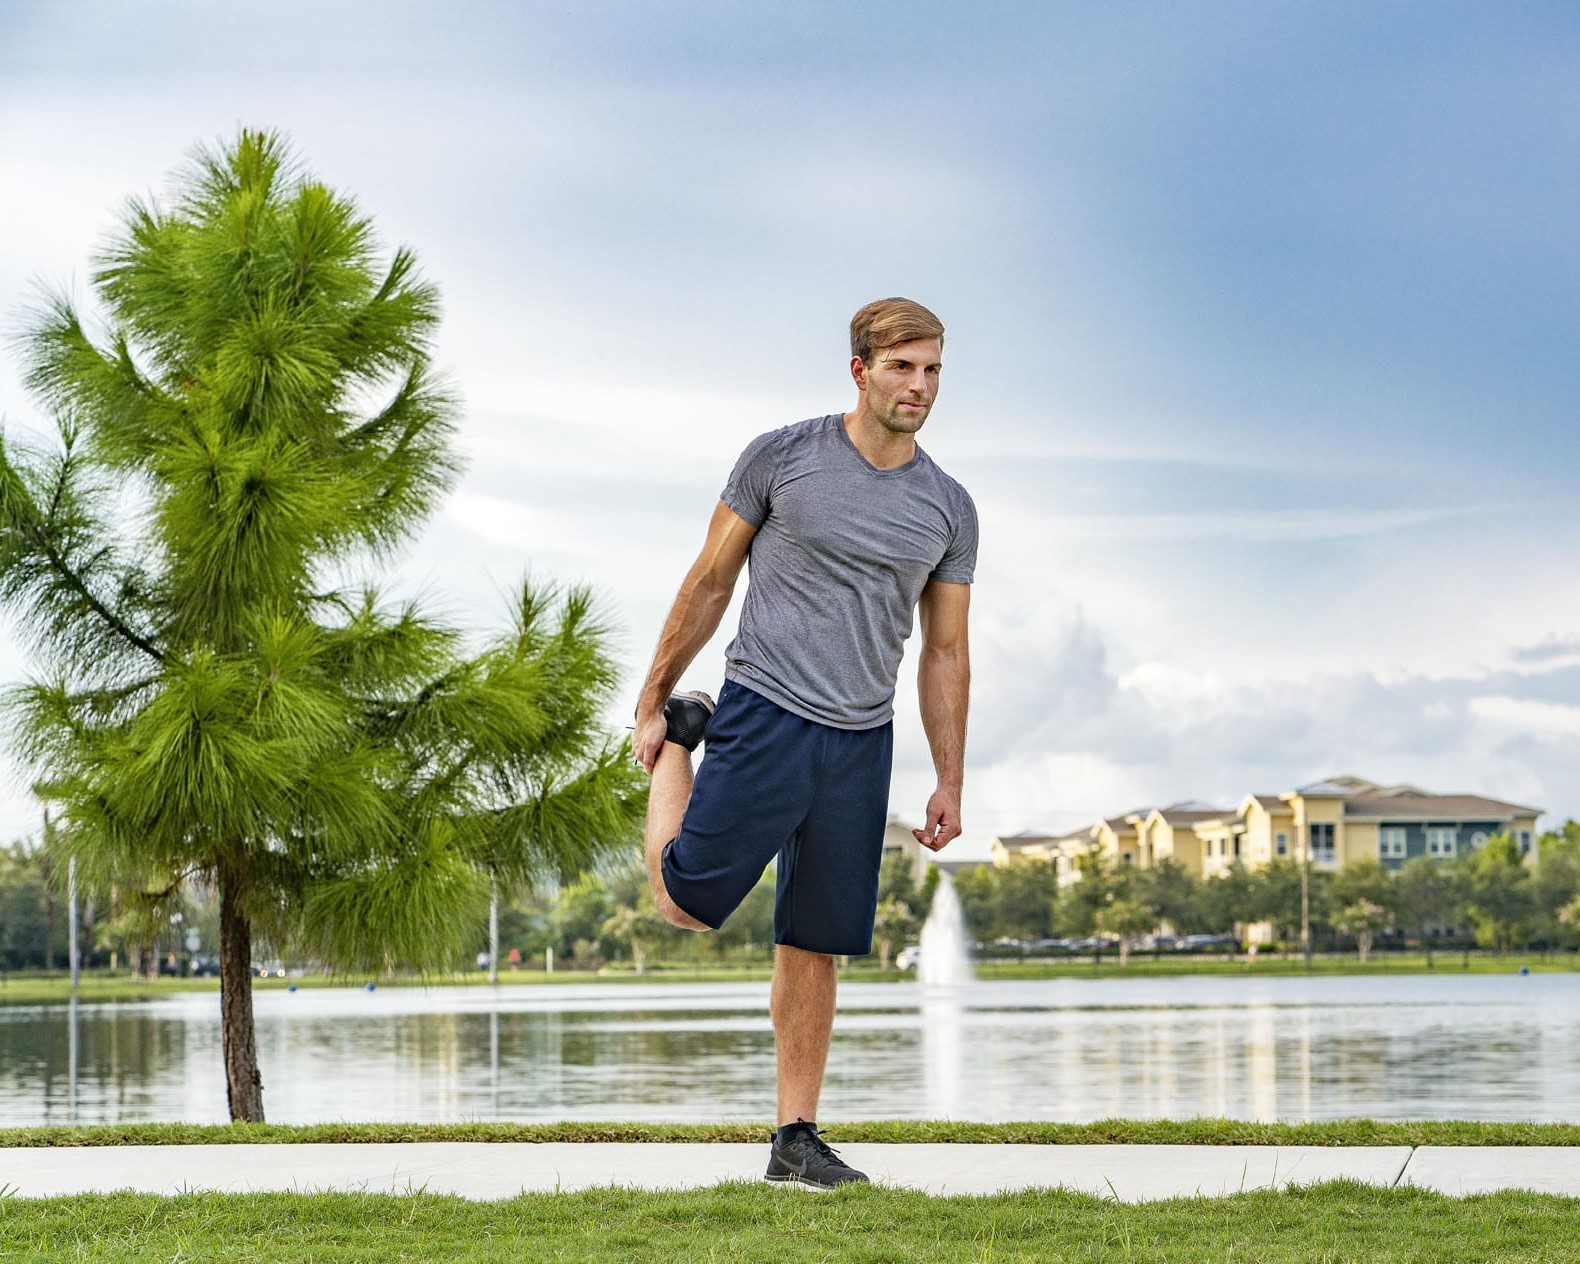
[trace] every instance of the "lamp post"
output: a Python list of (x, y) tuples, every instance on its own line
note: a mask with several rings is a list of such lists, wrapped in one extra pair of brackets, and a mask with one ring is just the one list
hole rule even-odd
[(80, 965), (80, 935), (75, 855), (68, 860), (68, 916), (70, 985), (74, 994), (79, 987)]
[(492, 883), (489, 922), (489, 949), (488, 976), (490, 984), (497, 984), (498, 980), (498, 892), (497, 879)]
[(1310, 828), (1309, 823), (1300, 830), (1301, 860), (1300, 872), (1301, 878), (1301, 931), (1304, 966), (1307, 971), (1311, 970), (1312, 960), (1312, 950), (1310, 920)]

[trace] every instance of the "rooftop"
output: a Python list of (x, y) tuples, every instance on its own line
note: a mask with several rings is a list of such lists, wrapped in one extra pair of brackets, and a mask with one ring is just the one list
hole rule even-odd
[(1390, 792), (1349, 798), (1344, 805), (1345, 818), (1364, 818), (1415, 819), (1420, 818), (1506, 820), (1519, 816), (1540, 816), (1543, 809), (1522, 806), (1475, 795), (1454, 794), (1444, 795)]

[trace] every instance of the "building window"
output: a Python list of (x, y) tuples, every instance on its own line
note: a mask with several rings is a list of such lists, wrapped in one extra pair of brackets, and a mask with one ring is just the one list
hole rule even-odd
[(1276, 835), (1276, 854), (1280, 857), (1285, 857), (1288, 853), (1288, 836), (1286, 832), (1278, 832)]
[(1312, 861), (1321, 864), (1335, 864), (1334, 823), (1318, 823), (1308, 826)]
[(1126, 851), (1121, 854), (1122, 863), (1125, 865), (1132, 865), (1133, 861), (1132, 852)]
[(1401, 827), (1384, 827), (1380, 829), (1379, 844), (1379, 855), (1385, 859), (1403, 859), (1407, 854), (1407, 830)]
[(1518, 835), (1519, 848), (1522, 854), (1528, 854), (1531, 849), (1531, 831), (1527, 830), (1519, 830)]
[(1432, 827), (1427, 829), (1427, 844), (1428, 854), (1435, 857), (1450, 857), (1455, 855), (1457, 846), (1457, 827)]

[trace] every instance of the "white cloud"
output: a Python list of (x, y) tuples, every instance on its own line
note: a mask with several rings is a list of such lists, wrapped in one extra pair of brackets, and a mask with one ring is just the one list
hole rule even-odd
[(1150, 707), (1161, 713), (1187, 715), (1197, 711), (1201, 706), (1218, 702), (1229, 692), (1228, 682), (1219, 674), (1194, 672), (1163, 662), (1143, 662), (1120, 677), (1118, 683), (1120, 689), (1132, 692)]
[(575, 549), (575, 540), (563, 515), (536, 509), (519, 502), (463, 490), (452, 496), (442, 512), (463, 529), (493, 544), (519, 549), (527, 542), (554, 540), (558, 552)]
[(1580, 706), (1512, 698), (1506, 696), (1488, 695), (1472, 698), (1468, 705), (1472, 714), (1493, 726), (1516, 736), (1543, 739), (1558, 737), (1580, 737)]

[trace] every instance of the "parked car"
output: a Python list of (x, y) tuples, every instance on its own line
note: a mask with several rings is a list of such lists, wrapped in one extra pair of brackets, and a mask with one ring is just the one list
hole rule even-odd
[(258, 978), (268, 978), (272, 977), (283, 978), (287, 976), (283, 964), (277, 961), (271, 961), (262, 964), (254, 963), (254, 972)]
[(200, 954), (194, 954), (190, 961), (189, 969), (191, 977), (220, 977), (220, 963), (218, 955)]
[(916, 968), (919, 962), (920, 952), (919, 945), (909, 945), (902, 948), (895, 958), (895, 966), (901, 970), (908, 970)]

